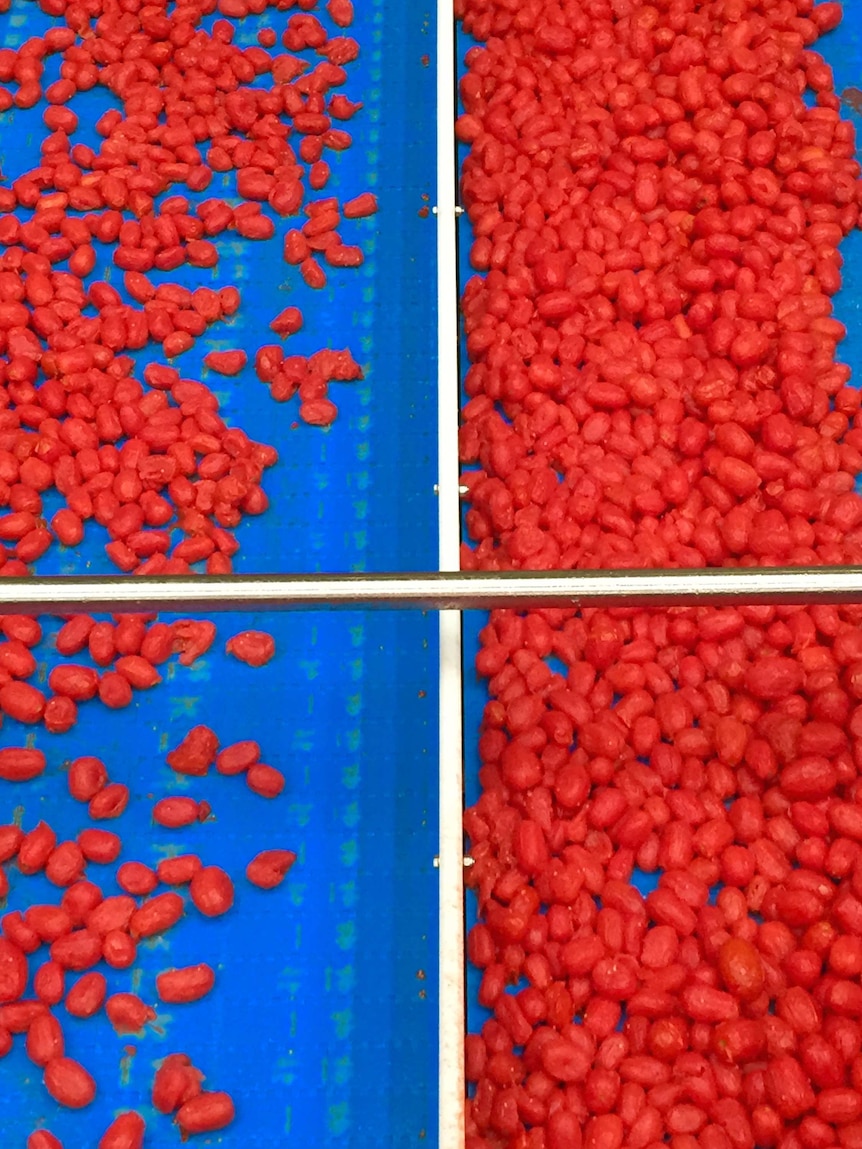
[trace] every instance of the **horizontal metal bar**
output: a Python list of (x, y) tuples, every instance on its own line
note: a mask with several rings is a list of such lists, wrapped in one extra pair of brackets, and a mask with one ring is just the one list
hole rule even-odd
[(756, 603), (765, 604), (862, 603), (862, 567), (756, 569), (758, 568), (606, 571), (331, 574), (172, 577), (75, 577), (0, 579), (0, 613), (67, 614), (83, 611), (110, 612), (162, 610), (175, 613), (268, 610), (398, 609), (445, 610), (579, 606), (657, 606)]

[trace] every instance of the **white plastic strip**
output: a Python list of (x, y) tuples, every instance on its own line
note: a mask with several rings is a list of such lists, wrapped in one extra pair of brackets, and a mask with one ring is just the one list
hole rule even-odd
[(465, 950), (464, 937), (463, 834), (463, 788), (461, 646), (460, 616), (454, 612), (442, 612), (439, 617), (440, 655), (440, 678), (439, 871), (439, 1149), (463, 1149), (465, 1140), (464, 1123)]
[[(464, 946), (462, 661), (461, 616), (456, 610), (442, 610), (439, 616), (439, 1011), (439, 1149), (463, 1149), (465, 1138), (464, 1116), (465, 950)], [(447, 573), (460, 569), (460, 505), (458, 447), (459, 390), (458, 349), (458, 289), (457, 276), (455, 118), (455, 44), (452, 0), (437, 0), (437, 139), (438, 427), (439, 570)]]

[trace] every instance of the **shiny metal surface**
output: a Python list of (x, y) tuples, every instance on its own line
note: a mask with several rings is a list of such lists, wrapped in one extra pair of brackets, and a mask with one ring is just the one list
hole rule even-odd
[(84, 610), (112, 612), (154, 610), (185, 613), (197, 611), (383, 609), (450, 610), (579, 606), (656, 606), (755, 603), (797, 604), (862, 602), (862, 567), (801, 569), (722, 569), (623, 571), (335, 574), (149, 578), (111, 577), (67, 577), (0, 580), (0, 613), (37, 613), (70, 614)]

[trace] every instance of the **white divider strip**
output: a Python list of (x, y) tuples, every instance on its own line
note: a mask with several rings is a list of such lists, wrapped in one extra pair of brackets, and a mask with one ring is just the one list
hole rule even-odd
[[(440, 677), (439, 682), (439, 970), (439, 1149), (463, 1149), (465, 1140), (464, 1107), (465, 964), (463, 858), (463, 720), (461, 616), (456, 610), (443, 610), (439, 616)], [(438, 426), (439, 570), (458, 571), (460, 563), (460, 504), (458, 446), (459, 404), (457, 241), (456, 231), (455, 72), (455, 31), (452, 0), (437, 0), (437, 138)]]

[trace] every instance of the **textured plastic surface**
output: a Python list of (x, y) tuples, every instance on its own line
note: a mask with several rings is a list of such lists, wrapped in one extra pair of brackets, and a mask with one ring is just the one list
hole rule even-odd
[[(92, 1149), (115, 1112), (138, 1107), (148, 1119), (147, 1147), (179, 1146), (179, 1131), (148, 1104), (154, 1062), (172, 1051), (186, 1051), (207, 1076), (207, 1087), (233, 1093), (238, 1119), (227, 1131), (192, 1142), (229, 1147), (399, 1147), (436, 1142), (436, 720), (436, 618), (401, 613), (365, 615), (221, 616), (213, 650), (190, 670), (171, 663), (163, 683), (118, 713), (88, 702), (70, 735), (34, 734), (50, 763), (44, 780), (19, 787), (0, 783), (0, 823), (15, 817), (28, 829), (44, 816), (64, 838), (93, 823), (67, 793), (63, 763), (82, 753), (98, 754), (134, 797), (118, 823), (102, 823), (123, 836), (122, 858), (155, 863), (166, 854), (191, 851), (228, 870), (236, 880), (236, 908), (221, 920), (205, 921), (193, 908), (166, 938), (139, 947), (138, 973), (108, 971), (111, 992), (133, 988), (155, 1005), (154, 975), (165, 967), (207, 960), (218, 970), (214, 993), (195, 1005), (164, 1007), (142, 1037), (117, 1037), (103, 1016), (76, 1022), (59, 1006), (69, 1053), (90, 1067), (100, 1090), (94, 1106), (78, 1114), (62, 1110), (49, 1099), (20, 1041), (0, 1067), (0, 1145), (17, 1149), (36, 1125), (52, 1129), (70, 1149)], [(240, 286), (244, 298), (238, 315), (177, 361), (185, 375), (204, 379), (219, 392), (228, 421), (278, 448), (281, 459), (264, 477), (271, 510), (241, 525), (237, 571), (431, 569), (436, 561), (434, 221), (418, 216), (434, 186), (434, 72), (422, 60), (433, 48), (434, 23), (423, 9), (387, 0), (358, 4), (354, 33), (363, 50), (345, 90), (366, 107), (350, 124), (355, 146), (338, 157), (331, 188), (345, 199), (371, 188), (380, 198), (379, 216), (351, 225), (367, 252), (363, 269), (334, 273), (325, 292), (311, 293), (281, 258), (281, 236), (294, 221), (279, 221), (277, 237), (264, 245), (219, 238), (222, 260), (212, 279)], [(199, 374), (205, 350), (272, 342), (268, 319), (293, 301), (305, 309), (306, 326), (292, 343), (299, 353), (348, 345), (366, 370), (365, 382), (332, 387), (341, 415), (328, 432), (297, 424), (295, 403), (276, 405), (250, 370), (234, 381)], [(285, 771), (288, 787), (271, 803), (250, 793), (241, 778), (180, 779), (165, 764), (165, 754), (198, 721), (212, 725), (224, 745), (238, 738), (257, 738), (266, 761)], [(7, 180), (37, 163), (42, 108), (0, 117), (0, 167)], [(157, 797), (182, 791), (209, 800), (215, 819), (176, 833), (152, 827), (149, 814)], [(300, 858), (280, 890), (262, 893), (244, 881), (245, 864), (257, 851), (274, 845), (295, 849)], [(247, 626), (271, 630), (279, 648), (273, 663), (256, 671), (224, 655), (225, 639)], [(92, 524), (78, 556), (54, 548), (39, 565), (40, 572), (108, 572), (102, 529)], [(48, 24), (34, 4), (16, 2), (10, 15), (0, 16), (0, 42), (13, 47)], [(59, 896), (45, 880), (22, 877), (11, 865), (9, 910)], [(83, 143), (112, 97), (98, 89), (74, 99)], [(236, 39), (249, 44), (262, 25), (282, 29), (288, 15), (273, 12), (243, 22)], [(0, 746), (21, 745), (32, 731), (7, 720), (0, 731)], [(35, 653), (47, 670), (58, 660), (50, 639), (58, 624), (45, 621), (45, 640)], [(186, 269), (157, 278), (191, 284), (210, 281), (211, 272)], [(87, 876), (115, 894), (114, 867), (90, 866)], [(121, 281), (105, 247), (94, 277)], [(160, 358), (150, 347), (140, 361)]]
[[(857, 133), (857, 153), (862, 156), (862, 12), (851, 1), (844, 4), (845, 18), (837, 30), (820, 39), (816, 47), (833, 67), (837, 94), (842, 96), (842, 116), (854, 120)], [(479, 646), (478, 634), (489, 616), (478, 611), (464, 614), (465, 687), (464, 692), (465, 763), (465, 799), (469, 806), (478, 799), (478, 732), (488, 695), (485, 681), (478, 681), (472, 665)], [(839, 357), (853, 368), (855, 386), (862, 384), (862, 231), (857, 230), (842, 243), (841, 250), (844, 260), (842, 289), (835, 300), (835, 315), (847, 326), (847, 338), (839, 348)], [(481, 973), (467, 963), (467, 997), (468, 1031), (476, 1032), (489, 1014), (477, 1001)], [(462, 216), (460, 234), (460, 270), (462, 283), (474, 273), (469, 264), (470, 234), (468, 221)], [(463, 59), (466, 51), (476, 42), (459, 30), (457, 47), (459, 75), (463, 74)], [(476, 921), (476, 898), (467, 891), (467, 929)], [(634, 881), (645, 891), (654, 887), (657, 875), (635, 874)], [(460, 152), (462, 161), (468, 150), (462, 146)], [(856, 486), (862, 488), (862, 476)]]

